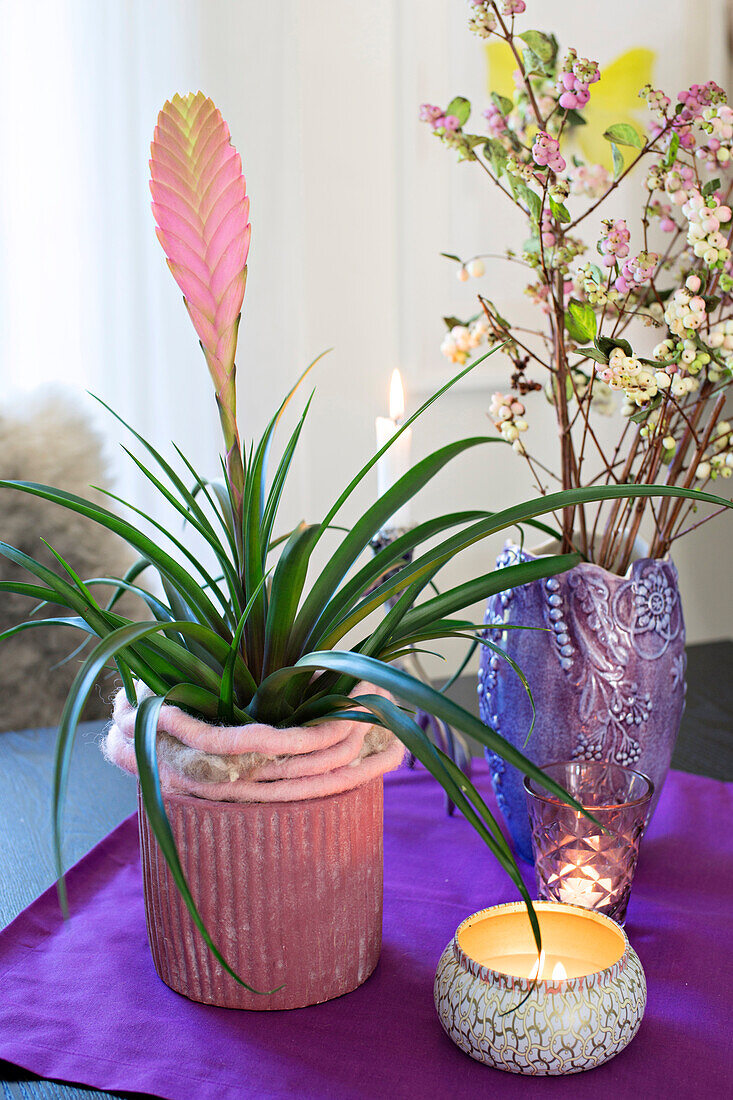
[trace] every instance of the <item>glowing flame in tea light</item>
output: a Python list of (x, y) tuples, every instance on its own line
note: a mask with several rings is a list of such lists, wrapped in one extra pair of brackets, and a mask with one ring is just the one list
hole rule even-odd
[[(546, 972), (546, 956), (544, 948), (528, 975), (529, 980), (548, 980), (548, 975)], [(566, 980), (568, 977), (568, 972), (562, 961), (558, 960), (554, 965), (549, 976), (552, 981)]]
[(623, 881), (619, 885), (610, 877), (602, 875), (591, 863), (580, 866), (567, 864), (560, 867), (556, 873), (548, 875), (547, 884), (554, 898), (567, 904), (577, 905), (591, 909), (615, 895)]
[(542, 949), (539, 955), (524, 903), (512, 903), (485, 909), (464, 920), (447, 946), (437, 968), (434, 990), (436, 1007), (443, 1029), (458, 1046), (478, 1062), (515, 1073), (558, 1075), (595, 1067), (618, 1053), (635, 1036), (646, 1004), (646, 982), (641, 964), (620, 926), (603, 914), (553, 901), (538, 900), (534, 905), (541, 933)]

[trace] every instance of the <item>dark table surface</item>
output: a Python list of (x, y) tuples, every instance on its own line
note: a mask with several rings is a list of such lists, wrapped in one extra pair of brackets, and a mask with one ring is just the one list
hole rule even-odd
[[(51, 843), (50, 796), (55, 730), (35, 730), (0, 734), (0, 928), (4, 926), (55, 880)], [(672, 763), (673, 768), (733, 782), (733, 640), (688, 647), (688, 689), (686, 710)], [(67, 867), (78, 860), (105, 835), (136, 808), (136, 790), (133, 778), (106, 763), (99, 750), (100, 724), (80, 725), (72, 766), (64, 830), (64, 856)], [(16, 1067), (0, 1061), (0, 1086), (3, 1100), (85, 1100), (111, 1094), (42, 1080)], [(467, 677), (457, 683), (453, 696), (471, 710), (476, 708), (475, 682)]]

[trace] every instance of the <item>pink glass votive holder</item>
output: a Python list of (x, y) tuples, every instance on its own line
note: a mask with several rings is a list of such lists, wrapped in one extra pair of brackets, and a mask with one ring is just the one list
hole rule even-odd
[(559, 901), (603, 913), (620, 923), (624, 922), (641, 841), (647, 821), (654, 788), (652, 781), (641, 773), (612, 762), (571, 761), (543, 765), (543, 770), (588, 810), (604, 828), (564, 803), (535, 780), (525, 777), (524, 783), (527, 795), (539, 899)]

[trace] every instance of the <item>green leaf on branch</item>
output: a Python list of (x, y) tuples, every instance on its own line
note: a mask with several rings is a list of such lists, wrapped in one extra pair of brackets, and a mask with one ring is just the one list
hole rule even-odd
[(525, 48), (522, 52), (522, 62), (525, 72), (525, 77), (529, 77), (534, 76), (541, 77), (545, 75), (545, 68), (542, 62), (532, 50)]
[(454, 316), (445, 316), (443, 320), (449, 330), (457, 326), (464, 326), (466, 323), (460, 319)]
[(597, 348), (606, 355), (609, 356), (613, 349), (617, 347), (621, 348), (627, 356), (634, 355), (631, 346), (625, 339), (617, 338), (612, 339), (607, 337), (600, 336), (594, 342)]
[(627, 123), (617, 123), (608, 128), (603, 135), (608, 141), (617, 145), (630, 146), (638, 149), (642, 148), (644, 143), (642, 138), (634, 127)]
[(680, 143), (679, 133), (673, 132), (668, 150), (663, 162), (664, 168), (670, 169), (675, 162)]
[(477, 146), (486, 142), (486, 136), (482, 134), (468, 134), (464, 132), (463, 135), (464, 140), (472, 151)]
[(703, 187), (702, 192), (703, 196), (707, 197), (713, 194), (718, 189), (721, 187), (721, 182), (719, 178), (714, 178), (714, 179), (707, 181)]
[(518, 36), (523, 40), (532, 52), (542, 63), (546, 63), (552, 60), (555, 50), (555, 46), (551, 37), (537, 30), (529, 30)]
[(565, 325), (570, 337), (577, 342), (582, 343), (595, 338), (597, 330), (597, 322), (594, 310), (588, 302), (582, 302), (571, 298), (565, 315)]
[(574, 108), (572, 108), (567, 110), (565, 117), (566, 121), (571, 127), (578, 126), (583, 126), (587, 125), (587, 121), (580, 111)]
[(469, 100), (464, 97), (456, 96), (451, 100), (446, 109), (446, 115), (452, 115), (457, 118), (461, 127), (467, 122), (471, 111), (471, 104)]
[(585, 356), (601, 364), (606, 365), (608, 364), (608, 358), (605, 354), (594, 347), (579, 347), (577, 350), (577, 354)]
[(540, 196), (532, 189), (519, 177), (511, 173), (507, 172), (506, 174), (513, 196), (517, 199), (521, 200), (526, 204), (529, 215), (537, 222), (539, 222), (542, 206)]
[(445, 258), (460, 263), (462, 262), (459, 256), (453, 254), (449, 254), (441, 251), (440, 255)]
[(611, 141), (611, 147), (614, 179), (618, 180), (624, 169), (625, 162), (623, 156), (615, 143)]
[(502, 144), (496, 139), (487, 138), (484, 142), (483, 155), (488, 159), (497, 178), (501, 175), (505, 168), (508, 157), (507, 153)]
[(550, 197), (549, 202), (552, 213), (557, 220), (562, 223), (569, 222), (571, 221), (571, 217), (567, 209), (564, 204), (556, 201)]
[(491, 99), (503, 116), (507, 116), (512, 111), (514, 104), (510, 98), (503, 96), (496, 92), (491, 92)]
[(533, 190), (525, 185), (520, 190), (521, 196), (527, 204), (529, 212), (535, 221), (539, 221), (541, 214), (541, 200), (539, 195)]

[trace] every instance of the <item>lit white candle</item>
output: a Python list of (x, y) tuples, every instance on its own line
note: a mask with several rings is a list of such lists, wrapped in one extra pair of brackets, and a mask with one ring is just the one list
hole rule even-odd
[(464, 920), (447, 946), (438, 965), (434, 989), (435, 1004), (443, 1029), (461, 1049), (478, 1061), (501, 1070), (534, 1075), (558, 1075), (593, 1068), (617, 1054), (634, 1036), (643, 1016), (646, 1000), (646, 982), (641, 964), (619, 925), (600, 913), (545, 900), (534, 902), (543, 948), (539, 958), (525, 903), (512, 903), (483, 910)]
[[(412, 433), (408, 427), (378, 461), (377, 466), (378, 496), (381, 496), (407, 472), (411, 464), (410, 460)], [(376, 417), (376, 431), (377, 445), (380, 450), (394, 435), (403, 421), (405, 405), (403, 387), (399, 371), (395, 370), (392, 375), (390, 387), (389, 417)], [(411, 525), (410, 503), (406, 502), (391, 518), (385, 526), (390, 528), (405, 529)]]

